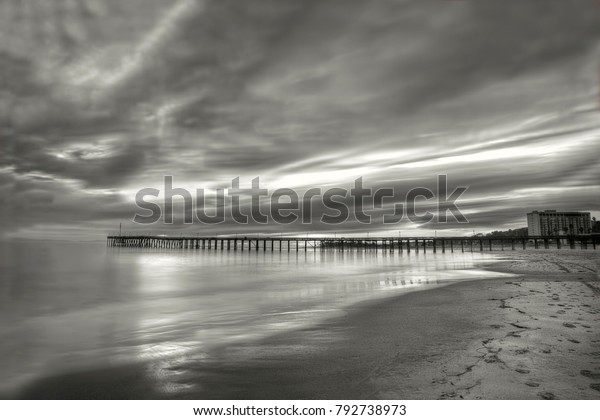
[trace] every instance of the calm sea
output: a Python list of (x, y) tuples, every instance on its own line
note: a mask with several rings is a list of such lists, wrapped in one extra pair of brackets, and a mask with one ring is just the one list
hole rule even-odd
[(150, 250), (106, 248), (104, 243), (32, 242), (0, 242), (0, 393), (13, 391), (41, 377), (98, 366), (113, 366), (126, 363), (176, 357), (191, 351), (205, 350), (232, 342), (249, 341), (317, 323), (326, 318), (342, 314), (345, 307), (355, 302), (441, 286), (452, 282), (494, 276), (480, 268), (482, 262), (493, 256), (477, 253), (434, 254), (412, 253), (307, 251), (294, 252), (197, 250)]

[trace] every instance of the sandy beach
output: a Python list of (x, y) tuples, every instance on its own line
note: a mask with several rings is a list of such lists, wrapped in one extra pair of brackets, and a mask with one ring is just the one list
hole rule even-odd
[[(485, 267), (492, 271), (513, 274), (509, 277), (463, 282), (449, 286), (361, 304), (347, 308), (344, 315), (311, 328), (277, 335), (258, 342), (229, 346), (189, 357), (160, 362), (160, 367), (142, 364), (82, 372), (41, 379), (13, 397), (30, 399), (91, 398), (296, 399), (600, 399), (600, 254), (594, 251), (538, 250), (525, 252), (505, 252), (500, 254), (503, 260)], [(163, 374), (149, 376), (149, 370)]]

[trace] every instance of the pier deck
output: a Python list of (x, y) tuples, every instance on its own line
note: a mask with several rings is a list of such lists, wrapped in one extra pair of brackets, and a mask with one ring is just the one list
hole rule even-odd
[(242, 237), (224, 236), (190, 237), (150, 236), (131, 236), (107, 236), (108, 247), (187, 249), (242, 251), (247, 250), (306, 252), (311, 249), (327, 250), (332, 249), (341, 251), (350, 250), (383, 250), (403, 252), (475, 252), (526, 249), (595, 249), (600, 242), (598, 235), (587, 235), (552, 237), (491, 238), (487, 237), (409, 237), (405, 238), (395, 237), (295, 237), (273, 236), (246, 236)]

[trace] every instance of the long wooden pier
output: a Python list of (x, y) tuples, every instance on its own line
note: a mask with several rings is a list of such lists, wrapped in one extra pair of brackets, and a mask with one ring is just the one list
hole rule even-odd
[(412, 237), (408, 238), (390, 237), (349, 237), (345, 238), (319, 237), (247, 236), (241, 237), (219, 236), (195, 237), (173, 237), (160, 235), (158, 236), (107, 236), (107, 246), (112, 247), (215, 250), (239, 251), (252, 250), (257, 251), (298, 252), (316, 249), (323, 250), (334, 249), (339, 251), (362, 250), (379, 250), (405, 252), (473, 252), (536, 249), (595, 249), (600, 243), (600, 237), (596, 235), (588, 235), (553, 237), (496, 238), (488, 237)]

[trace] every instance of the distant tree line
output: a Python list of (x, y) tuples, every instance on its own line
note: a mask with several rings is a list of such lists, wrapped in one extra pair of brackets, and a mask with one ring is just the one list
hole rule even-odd
[[(514, 237), (512, 238), (527, 237), (528, 235), (528, 228), (524, 227), (523, 228), (513, 229), (515, 230), (510, 229), (507, 231), (493, 231), (485, 235), (485, 237)], [(592, 217), (592, 222), (591, 224), (592, 228), (591, 233), (600, 233), (600, 222), (594, 217)], [(559, 233), (562, 235), (575, 234), (579, 233), (580, 234), (584, 233), (582, 228), (580, 232), (576, 232), (571, 224), (570, 229), (566, 228)], [(484, 236), (480, 234), (479, 236)]]
[(529, 228), (525, 227), (512, 230), (514, 229), (510, 229), (507, 231), (493, 231), (484, 235), (487, 237), (505, 237), (514, 238), (527, 237), (528, 235), (528, 229)]

